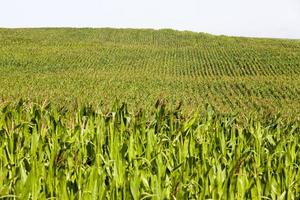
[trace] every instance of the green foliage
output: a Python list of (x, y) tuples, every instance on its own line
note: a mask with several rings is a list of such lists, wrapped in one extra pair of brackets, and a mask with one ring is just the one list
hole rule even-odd
[[(300, 103), (300, 40), (259, 39), (215, 36), (207, 34), (166, 30), (70, 29), (0, 29), (0, 199), (187, 199), (300, 199), (300, 123), (299, 119)], [(20, 98), (42, 103), (12, 102)], [(157, 99), (167, 99), (168, 102), (157, 101), (154, 108), (150, 105)], [(113, 103), (116, 98), (129, 104)], [(179, 101), (181, 106), (174, 107)], [(191, 109), (193, 114), (187, 114)]]
[(10, 103), (0, 107), (0, 198), (9, 199), (164, 199), (300, 199), (300, 121), (284, 121), (281, 117), (265, 120), (249, 115), (243, 120), (239, 117), (219, 115), (209, 105), (206, 112), (196, 113), (186, 116), (178, 109), (169, 110), (163, 102), (158, 102), (152, 110), (130, 113), (125, 104), (120, 105), (116, 104), (108, 112), (88, 106), (79, 107), (76, 111), (69, 111), (62, 107), (57, 107), (47, 103), (41, 104), (25, 103), (21, 101), (15, 104)]
[(261, 39), (215, 36), (207, 34), (166, 30), (104, 29), (0, 29), (0, 99), (7, 101), (22, 98), (29, 98), (35, 101), (41, 101), (48, 99), (55, 103), (69, 105), (77, 99), (79, 103), (91, 103), (95, 105), (100, 101), (109, 108), (116, 98), (129, 103), (130, 108), (141, 107), (151, 107), (158, 97), (166, 99), (171, 103), (183, 101), (183, 109), (191, 110), (206, 103), (211, 103), (219, 112), (228, 112), (229, 110), (246, 112), (255, 109), (276, 112), (281, 111), (289, 115), (293, 114), (295, 110), (300, 111), (300, 40)]

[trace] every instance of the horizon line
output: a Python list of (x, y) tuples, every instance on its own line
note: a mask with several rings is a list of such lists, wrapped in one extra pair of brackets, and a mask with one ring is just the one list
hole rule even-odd
[(252, 36), (254, 35), (248, 36), (243, 35), (235, 34), (237, 35), (227, 34), (214, 33), (208, 32), (198, 31), (186, 29), (179, 29), (167, 27), (156, 27), (158, 28), (150, 27), (123, 27), (103, 26), (0, 26), (0, 29), (109, 29), (124, 30), (128, 29), (137, 30), (155, 30), (153, 31), (169, 30), (181, 32), (188, 32), (202, 34), (206, 34), (214, 36), (236, 37), (242, 38), (263, 39), (269, 39), (290, 40), (300, 40), (300, 37), (279, 37), (259, 36)]

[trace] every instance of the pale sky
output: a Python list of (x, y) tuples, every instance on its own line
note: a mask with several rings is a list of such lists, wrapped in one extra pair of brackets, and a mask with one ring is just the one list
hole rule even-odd
[(300, 0), (0, 0), (0, 27), (106, 27), (129, 28), (169, 28), (181, 30), (189, 30), (199, 32), (205, 32), (215, 34), (261, 37), (294, 38), (300, 39)]

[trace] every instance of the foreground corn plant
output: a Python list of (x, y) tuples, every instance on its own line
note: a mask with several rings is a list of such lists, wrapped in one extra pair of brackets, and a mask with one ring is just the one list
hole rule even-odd
[(141, 111), (137, 113), (129, 113), (125, 105), (115, 106), (108, 112), (103, 112), (88, 106), (82, 107), (76, 112), (52, 107), (48, 105), (39, 105), (20, 102), (0, 107), (0, 198), (9, 199), (154, 199), (300, 199), (300, 137), (299, 122), (282, 122), (279, 118), (260, 120), (254, 117), (249, 117), (242, 121), (234, 117), (219, 116), (209, 109), (204, 113), (199, 113), (192, 116), (183, 116), (179, 109), (168, 110), (163, 104), (157, 104), (153, 111)]

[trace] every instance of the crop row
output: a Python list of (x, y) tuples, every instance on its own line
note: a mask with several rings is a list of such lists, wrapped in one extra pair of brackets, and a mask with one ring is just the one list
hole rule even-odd
[(292, 110), (299, 107), (300, 89), (300, 45), (299, 41), (227, 37), (167, 30), (156, 31), (150, 30), (81, 29), (56, 29), (12, 30), (0, 29), (0, 98), (7, 99), (26, 98), (43, 100), (44, 98), (56, 101), (78, 99), (84, 102), (112, 102), (117, 98), (145, 105), (150, 105), (158, 98), (162, 97), (173, 101), (183, 101), (192, 107), (197, 107), (208, 101), (220, 108), (240, 108), (269, 107), (276, 110)]

